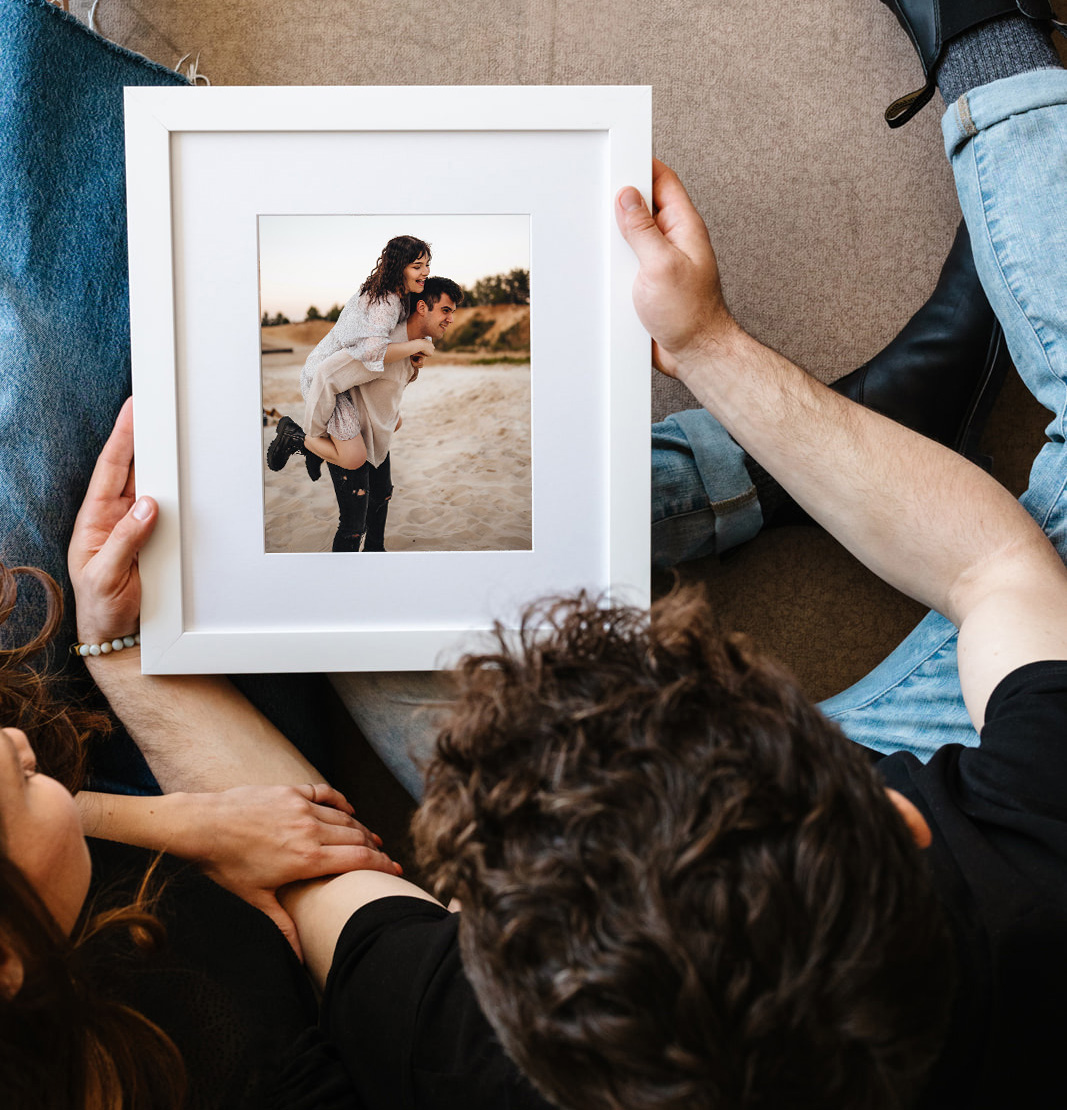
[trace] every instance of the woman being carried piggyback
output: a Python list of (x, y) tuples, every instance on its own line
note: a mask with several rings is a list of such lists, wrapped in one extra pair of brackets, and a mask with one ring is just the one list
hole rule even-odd
[(407, 294), (421, 292), (428, 274), (431, 255), (427, 242), (406, 234), (388, 240), (372, 272), (344, 308), (334, 326), (308, 356), (301, 377), (301, 390), (306, 403), (304, 429), (287, 416), (279, 421), (277, 435), (268, 448), (267, 461), (271, 470), (281, 470), (293, 453), (303, 453), (312, 479), (318, 478), (323, 460), (350, 471), (359, 469), (373, 453), (370, 442), (376, 434), (387, 439), (395, 428), (376, 429), (374, 406), (369, 406), (361, 388), (382, 377), (386, 365), (419, 355), (432, 356), (435, 347), (429, 338), (390, 343), (390, 334), (408, 315)]

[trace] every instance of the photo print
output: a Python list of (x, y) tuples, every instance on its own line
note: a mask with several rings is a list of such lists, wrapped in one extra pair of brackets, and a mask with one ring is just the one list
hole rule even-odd
[(530, 221), (528, 215), (279, 215), (258, 218), (264, 493), (264, 549), (266, 553), (532, 551), (533, 523), (531, 443), (530, 282)]

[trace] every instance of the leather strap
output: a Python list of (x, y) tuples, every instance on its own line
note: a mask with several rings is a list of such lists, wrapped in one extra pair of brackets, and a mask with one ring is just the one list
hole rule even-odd
[(885, 118), (888, 125), (892, 128), (897, 128), (905, 124), (919, 112), (931, 99), (936, 88), (936, 82), (931, 78), (925, 86), (896, 100), (889, 105), (885, 112)]

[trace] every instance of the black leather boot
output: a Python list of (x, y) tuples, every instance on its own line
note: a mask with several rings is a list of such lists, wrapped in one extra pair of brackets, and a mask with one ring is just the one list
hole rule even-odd
[[(991, 460), (979, 452), (979, 439), (1011, 362), (1002, 331), (978, 279), (966, 226), (961, 223), (932, 295), (891, 342), (871, 360), (830, 386), (837, 392), (947, 446), (989, 470)], [(809, 521), (807, 516), (762, 468), (747, 456), (745, 461), (756, 486), (767, 526)]]
[(304, 450), (304, 432), (289, 416), (283, 416), (278, 423), (274, 440), (268, 446), (266, 456), (268, 468), (273, 471), (278, 471), (282, 470), (292, 455)]
[(317, 481), (321, 475), (322, 459), (304, 447), (305, 434), (302, 428), (288, 416), (283, 416), (278, 423), (276, 436), (267, 448), (266, 459), (269, 469), (273, 471), (281, 471), (292, 456), (298, 453), (304, 456), (305, 466), (312, 481)]
[(947, 446), (989, 470), (992, 461), (979, 453), (979, 439), (1011, 362), (1002, 331), (978, 279), (966, 225), (961, 223), (932, 295), (889, 345), (864, 365), (832, 384), (833, 390)]
[(915, 91), (897, 99), (886, 109), (885, 118), (890, 127), (899, 127), (912, 118), (932, 97), (936, 88), (936, 71), (946, 43), (955, 36), (990, 19), (1006, 15), (1024, 15), (1035, 20), (1055, 23), (1054, 13), (1047, 0), (881, 0), (892, 10), (907, 33), (920, 58), (926, 83)]

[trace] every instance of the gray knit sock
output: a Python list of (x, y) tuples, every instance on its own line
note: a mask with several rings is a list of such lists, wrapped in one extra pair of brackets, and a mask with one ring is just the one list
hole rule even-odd
[(936, 73), (938, 87), (946, 104), (950, 104), (975, 87), (1020, 73), (1043, 68), (1064, 68), (1043, 26), (1020, 14), (997, 17), (969, 29), (948, 41)]

